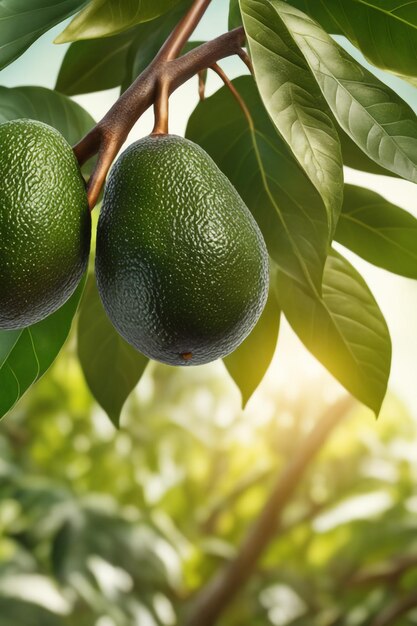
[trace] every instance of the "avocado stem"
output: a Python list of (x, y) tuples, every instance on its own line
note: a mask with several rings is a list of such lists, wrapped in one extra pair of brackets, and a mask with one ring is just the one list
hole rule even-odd
[(205, 100), (205, 91), (206, 85), (205, 76), (203, 71), (199, 71), (198, 76), (198, 85), (199, 97), (201, 102)]
[(210, 0), (194, 0), (189, 10), (170, 35), (152, 62), (123, 94), (99, 122), (73, 149), (80, 166), (98, 153), (98, 159), (93, 173), (87, 184), (87, 191), (90, 210), (94, 208), (110, 167), (135, 123), (148, 108), (155, 104), (155, 123), (154, 134), (168, 133), (168, 98), (174, 91), (192, 77), (212, 66), (220, 60), (233, 55), (241, 55), (245, 39), (244, 27), (237, 28), (197, 47), (182, 56), (178, 56), (210, 4)]
[(158, 84), (157, 91), (157, 97), (154, 105), (155, 119), (155, 124), (151, 135), (163, 135), (168, 134), (169, 124), (169, 80), (163, 80)]

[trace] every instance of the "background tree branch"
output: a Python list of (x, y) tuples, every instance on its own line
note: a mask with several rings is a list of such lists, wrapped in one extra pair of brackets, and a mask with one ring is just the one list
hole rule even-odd
[(185, 622), (185, 626), (213, 626), (224, 611), (251, 576), (261, 555), (274, 536), (282, 513), (287, 503), (297, 488), (311, 462), (319, 451), (333, 430), (349, 412), (356, 403), (351, 396), (346, 396), (327, 409), (325, 413), (299, 447), (293, 458), (279, 477), (260, 515), (253, 524), (244, 540), (236, 557), (223, 568), (198, 594), (192, 602), (188, 616)]

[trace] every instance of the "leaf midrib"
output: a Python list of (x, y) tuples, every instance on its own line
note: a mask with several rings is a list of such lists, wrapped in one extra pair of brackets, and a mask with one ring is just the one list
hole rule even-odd
[[(404, 253), (410, 256), (411, 259), (417, 260), (417, 254), (413, 254), (412, 251), (402, 247), (399, 243), (391, 239), (379, 230), (364, 222), (359, 219), (355, 218), (351, 215), (346, 213), (342, 213), (341, 219), (345, 219), (352, 222), (357, 224), (367, 230), (368, 230), (377, 236), (386, 241)], [(406, 230), (406, 228), (400, 227), (396, 227), (401, 229)], [(390, 229), (392, 227), (386, 227)]]
[[(417, 30), (417, 24), (414, 24), (398, 16), (394, 13), (392, 11), (388, 11), (382, 8), (377, 6), (370, 3), (365, 0), (350, 0), (354, 3), (360, 4), (381, 13), (394, 19), (400, 22), (413, 29)], [(394, 10), (396, 10), (408, 4), (415, 4), (415, 2), (407, 2)]]

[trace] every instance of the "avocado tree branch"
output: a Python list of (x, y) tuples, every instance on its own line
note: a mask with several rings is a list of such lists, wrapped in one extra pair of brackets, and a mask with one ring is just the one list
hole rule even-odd
[(121, 96), (104, 117), (73, 149), (79, 164), (83, 164), (93, 156), (98, 153), (97, 164), (87, 186), (89, 204), (91, 209), (95, 206), (109, 169), (113, 161), (135, 123), (148, 108), (155, 104), (156, 122), (154, 132), (166, 132), (168, 123), (167, 116), (167, 98), (179, 87), (196, 74), (210, 67), (219, 60), (234, 55), (240, 55), (245, 39), (243, 27), (237, 28), (195, 48), (183, 56), (177, 57), (209, 5), (210, 0), (195, 0), (190, 9), (171, 34), (153, 61)]
[(169, 61), (177, 58), (183, 48), (207, 9), (211, 1), (212, 0), (195, 0), (189, 10), (170, 35), (160, 50), (156, 58), (157, 61)]
[(299, 447), (296, 453), (279, 477), (263, 509), (246, 536), (236, 557), (227, 564), (197, 595), (191, 605), (189, 614), (184, 626), (214, 626), (221, 615), (251, 576), (261, 555), (275, 535), (284, 509), (300, 482), (313, 459), (319, 451), (333, 430), (348, 413), (355, 403), (351, 396), (345, 396), (326, 410), (324, 414)]

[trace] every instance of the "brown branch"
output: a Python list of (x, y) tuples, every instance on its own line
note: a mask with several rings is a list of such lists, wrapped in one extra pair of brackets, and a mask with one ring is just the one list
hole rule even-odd
[(175, 59), (180, 53), (203, 16), (211, 1), (212, 0), (195, 0), (190, 9), (172, 32), (160, 50), (155, 60), (158, 62), (161, 61), (167, 61)]
[(95, 170), (86, 187), (91, 210), (95, 205), (112, 162), (125, 141), (130, 131), (139, 118), (152, 104), (156, 103), (156, 128), (158, 132), (167, 132), (167, 106), (166, 99), (179, 87), (193, 76), (213, 65), (220, 59), (240, 53), (245, 37), (242, 26), (192, 50), (178, 59), (177, 56), (202, 17), (211, 0), (195, 0), (190, 9), (174, 30), (152, 62), (123, 94), (103, 118), (73, 149), (81, 166), (98, 152), (99, 156)]
[(230, 562), (200, 591), (191, 607), (185, 626), (213, 626), (235, 596), (243, 587), (255, 569), (258, 560), (267, 546), (274, 537), (285, 507), (297, 488), (307, 469), (315, 456), (319, 451), (332, 431), (347, 414), (354, 405), (354, 400), (348, 395), (328, 409), (320, 420), (301, 444), (294, 456), (280, 476), (263, 509), (246, 536), (236, 557)]
[(398, 622), (399, 619), (413, 609), (417, 607), (417, 592), (414, 590), (400, 598), (395, 600), (377, 615), (375, 619), (371, 622), (370, 626), (395, 626)]

